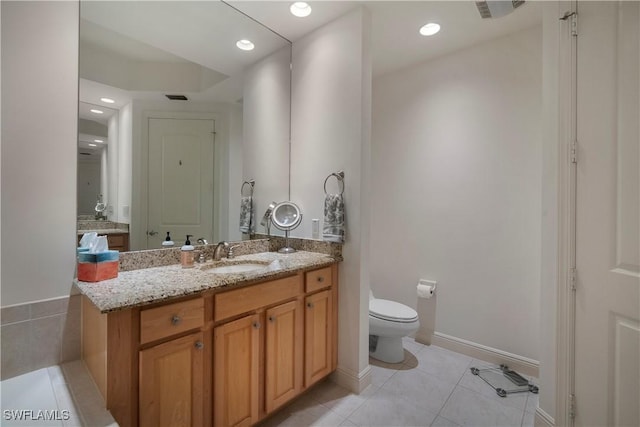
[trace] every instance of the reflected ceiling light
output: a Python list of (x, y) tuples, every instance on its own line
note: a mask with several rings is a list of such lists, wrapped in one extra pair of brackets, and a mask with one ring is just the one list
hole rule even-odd
[(239, 49), (247, 51), (253, 50), (255, 46), (251, 41), (244, 39), (237, 41), (236, 45)]
[(290, 7), (290, 12), (295, 16), (300, 17), (304, 17), (308, 16), (312, 12), (312, 8), (305, 2), (294, 2)]
[(116, 101), (110, 98), (103, 97), (103, 98), (100, 99), (102, 102), (110, 104), (116, 103), (114, 102)]
[(89, 111), (95, 114), (102, 114), (105, 113), (101, 110), (96, 109), (92, 109)]
[(101, 139), (94, 139), (94, 142), (98, 143), (102, 143), (105, 141)]
[(95, 144), (89, 143), (88, 145), (91, 147), (97, 147), (97, 145)]
[(437, 34), (440, 30), (440, 25), (436, 23), (427, 23), (427, 24), (422, 27), (421, 27), (419, 31), (421, 35), (426, 36), (431, 36)]

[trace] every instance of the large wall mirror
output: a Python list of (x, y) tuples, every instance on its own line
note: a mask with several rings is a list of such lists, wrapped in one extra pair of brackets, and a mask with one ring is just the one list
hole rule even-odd
[[(239, 230), (240, 203), (243, 196), (253, 198), (255, 231), (260, 233), (260, 218), (271, 202), (289, 199), (290, 92), (291, 43), (222, 1), (81, 1), (80, 29), (78, 167), (78, 220), (95, 221), (95, 207), (100, 197), (105, 205), (106, 220), (128, 228), (130, 250), (159, 249), (168, 231), (179, 246), (188, 234), (213, 242), (246, 238)], [(255, 184), (242, 190), (244, 182), (254, 180)]]

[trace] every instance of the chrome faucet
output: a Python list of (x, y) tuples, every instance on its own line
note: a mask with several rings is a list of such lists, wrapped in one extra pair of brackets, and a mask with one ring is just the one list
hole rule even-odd
[(208, 246), (208, 242), (207, 240), (203, 238), (199, 238), (197, 241), (198, 244), (201, 244), (206, 246), (207, 244)]
[(225, 241), (220, 241), (216, 246), (213, 253), (213, 260), (215, 261), (219, 261), (222, 257), (222, 250), (228, 250), (229, 244), (229, 243)]

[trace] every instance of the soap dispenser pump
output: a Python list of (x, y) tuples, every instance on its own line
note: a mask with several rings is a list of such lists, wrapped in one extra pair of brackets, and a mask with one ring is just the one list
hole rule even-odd
[(194, 236), (190, 235), (186, 235), (186, 239), (185, 244), (181, 248), (181, 264), (182, 268), (190, 268), (194, 267), (194, 246), (192, 246), (189, 238)]
[(167, 235), (165, 239), (162, 243), (163, 248), (170, 248), (174, 246), (174, 242), (172, 240), (170, 236), (170, 232), (168, 231), (167, 230)]

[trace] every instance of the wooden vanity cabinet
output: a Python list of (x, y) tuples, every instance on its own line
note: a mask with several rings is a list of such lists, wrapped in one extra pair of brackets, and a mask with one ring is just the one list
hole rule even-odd
[(168, 303), (101, 314), (87, 299), (83, 297), (83, 358), (106, 400), (107, 406), (120, 426), (252, 426), (302, 392), (308, 387), (335, 370), (337, 363), (337, 264), (330, 266), (248, 286), (219, 292), (207, 291), (199, 296)]
[(305, 342), (305, 352), (304, 356), (305, 364), (304, 386), (307, 388), (326, 376), (336, 368), (337, 360), (337, 269), (327, 267), (305, 273), (305, 288), (307, 295), (304, 300), (305, 328), (304, 338)]
[(187, 336), (169, 341), (141, 351), (139, 355), (140, 376), (139, 387), (139, 417), (141, 426), (160, 426), (183, 427), (203, 425), (204, 383), (204, 336), (202, 331)]

